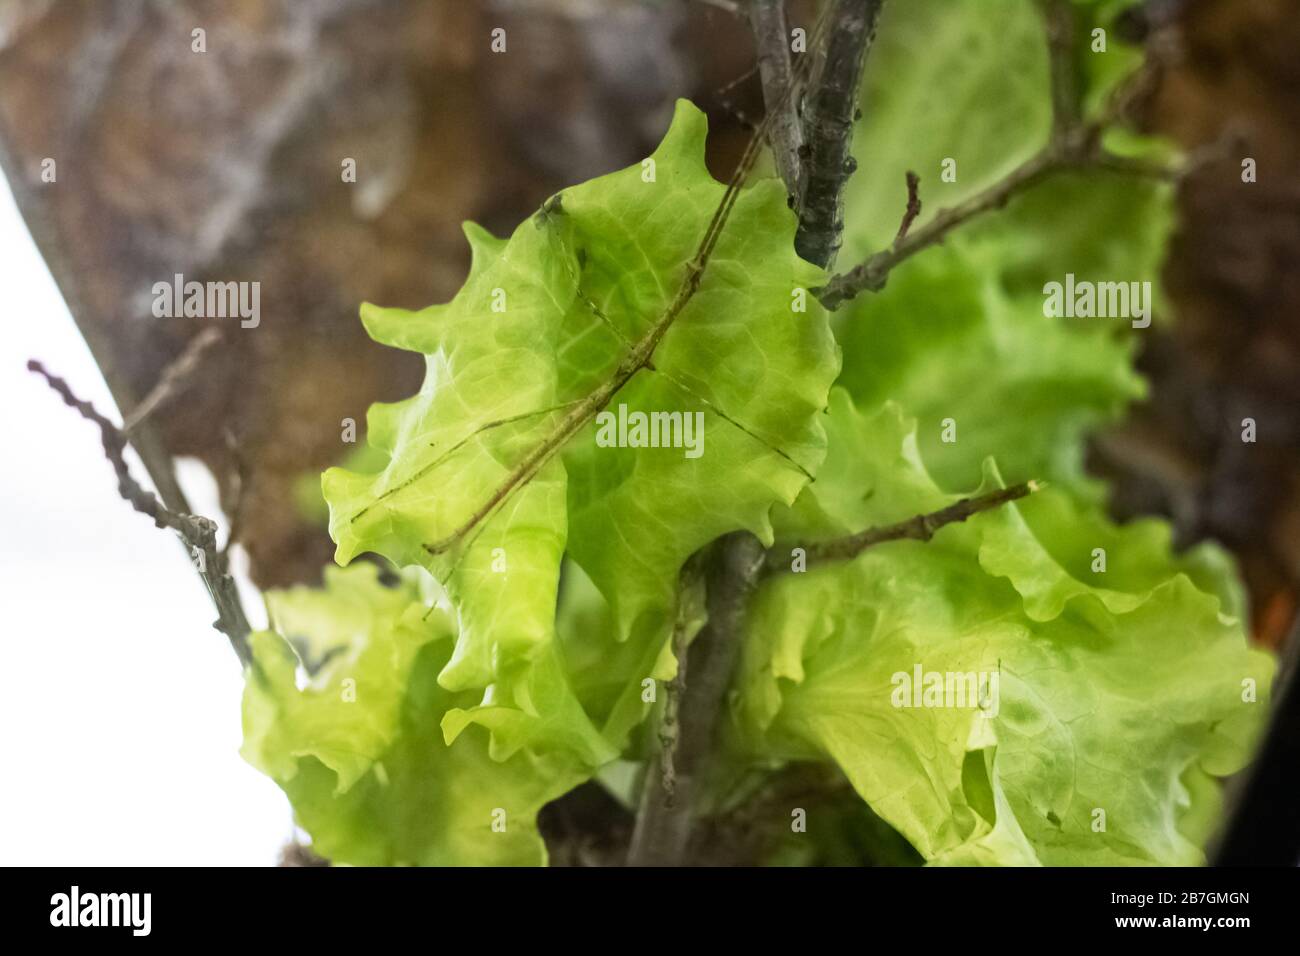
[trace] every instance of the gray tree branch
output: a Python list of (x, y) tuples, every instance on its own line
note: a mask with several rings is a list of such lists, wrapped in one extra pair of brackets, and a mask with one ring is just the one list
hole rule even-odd
[(749, 17), (757, 51), (758, 66), (766, 109), (774, 117), (769, 127), (769, 141), (778, 173), (785, 184), (792, 203), (797, 203), (800, 192), (800, 150), (803, 140), (796, 99), (792, 89), (794, 82), (791, 60), (791, 38), (783, 0), (750, 0)]
[[(125, 372), (112, 361), (113, 351), (108, 334), (103, 328), (84, 319), (89, 310), (79, 291), (81, 286), (66, 257), (60, 255), (56, 229), (51, 211), (23, 176), (9, 173), (9, 183), (17, 206), (44, 260), (66, 301), (73, 320), (92, 355), (118, 408), (124, 410), (137, 407), (137, 399)], [(176, 478), (171, 457), (155, 429), (146, 425), (136, 429), (131, 442), (164, 503), (170, 508), (182, 511), (188, 510), (188, 504)], [(16, 154), (4, 137), (0, 134), (0, 169), (11, 171), (22, 168)]]
[(140, 403), (125, 416), (121, 431), (129, 434), (136, 430), (145, 419), (160, 407), (166, 404), (182, 392), (207, 351), (222, 339), (222, 331), (214, 326), (210, 326), (191, 339), (181, 354), (164, 369), (157, 383)]
[[(634, 866), (674, 866), (683, 864), (693, 832), (699, 791), (716, 743), (719, 720), (739, 656), (746, 613), (764, 564), (765, 552), (760, 541), (749, 532), (734, 532), (718, 540), (706, 574), (708, 623), (679, 659), (679, 676), (685, 676), (685, 685), (676, 689), (675, 724), (672, 742), (650, 764), (627, 863)], [(664, 752), (673, 769), (671, 786), (664, 786)]]
[(154, 494), (139, 484), (131, 474), (124, 455), (128, 442), (126, 435), (110, 420), (97, 411), (90, 402), (79, 399), (64, 380), (48, 372), (39, 361), (29, 360), (27, 369), (41, 376), (66, 404), (99, 428), (104, 452), (117, 476), (119, 493), (134, 509), (152, 518), (157, 527), (174, 529), (197, 557), (196, 567), (218, 612), (218, 619), (213, 626), (226, 635), (242, 665), (251, 664), (249, 641), (250, 627), (223, 552), (217, 546), (217, 524), (205, 517), (170, 509)]
[(803, 118), (804, 143), (798, 207), (799, 227), (795, 242), (797, 252), (806, 260), (829, 269), (840, 246), (843, 226), (843, 186), (857, 166), (851, 155), (852, 136), (863, 72), (884, 0), (831, 0), (826, 43), (815, 47), (816, 59), (805, 100)]

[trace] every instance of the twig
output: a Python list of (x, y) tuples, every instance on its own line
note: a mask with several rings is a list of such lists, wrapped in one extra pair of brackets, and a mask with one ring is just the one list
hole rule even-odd
[(252, 663), (248, 640), (250, 629), (233, 579), (229, 574), (224, 556), (217, 546), (217, 524), (206, 517), (170, 510), (152, 493), (139, 484), (130, 473), (124, 454), (128, 441), (126, 435), (110, 420), (98, 412), (90, 402), (77, 398), (66, 381), (48, 372), (38, 360), (31, 360), (26, 364), (29, 370), (41, 376), (66, 404), (99, 428), (104, 452), (117, 475), (119, 495), (136, 510), (152, 518), (157, 527), (176, 530), (197, 559), (198, 571), (208, 589), (219, 615), (213, 626), (227, 636), (242, 664)]
[[(891, 525), (875, 527), (841, 538), (801, 546), (805, 553), (808, 567), (816, 563), (852, 559), (871, 546), (887, 542), (907, 539), (928, 542), (937, 531), (949, 524), (963, 522), (976, 514), (996, 508), (1034, 493), (1044, 486), (1042, 482), (1028, 481), (974, 497), (962, 499), (937, 511), (919, 515)], [(791, 572), (791, 546), (777, 545), (768, 552), (766, 560), (767, 573)]]
[[(94, 312), (94, 305), (85, 298), (83, 287), (84, 283), (65, 255), (55, 217), (47, 202), (40, 197), (47, 195), (44, 190), (36, 191), (29, 187), (28, 178), (15, 172), (24, 168), (6, 138), (0, 134), (0, 167), (7, 171), (14, 198), (45, 262), (69, 306), (71, 316), (88, 347), (119, 409), (134, 408), (138, 403), (129, 372), (117, 359), (111, 328), (117, 323), (100, 323), (89, 321), (88, 316)], [(188, 511), (189, 505), (176, 477), (171, 456), (157, 431), (146, 424), (132, 432), (131, 442), (164, 504), (173, 510)]]
[(686, 650), (684, 622), (679, 621), (673, 635), (672, 646), (676, 664), (676, 672), (666, 689), (664, 710), (658, 733), (660, 747), (657, 776), (652, 770), (647, 776), (646, 784), (647, 790), (656, 786), (661, 788), (665, 804), (670, 807), (675, 799), (677, 777), (676, 764), (676, 754), (680, 731), (680, 702), (685, 690), (688, 664)]
[(215, 327), (208, 327), (190, 341), (179, 356), (165, 368), (156, 385), (131, 413), (125, 417), (122, 427), (123, 432), (130, 433), (148, 416), (163, 404), (183, 391), (204, 353), (222, 338), (221, 330)]
[(724, 109), (751, 135), (758, 127), (732, 97), (731, 93), (753, 78), (758, 72), (758, 66), (754, 65), (716, 90), (713, 95)]
[(746, 612), (764, 564), (765, 553), (760, 541), (749, 532), (734, 532), (716, 542), (715, 558), (707, 576), (708, 623), (691, 644), (685, 655), (690, 678), (682, 692), (673, 754), (674, 784), (671, 794), (665, 794), (651, 765), (628, 858), (629, 866), (674, 866), (682, 864), (691, 839), (700, 784), (714, 750), (718, 723), (739, 655)]
[[(764, 438), (752, 428), (728, 413), (720, 406), (700, 393), (687, 382), (669, 370), (657, 367), (650, 361), (646, 367), (656, 372), (721, 419), (726, 421), (766, 447), (802, 473), (810, 480), (815, 476), (787, 453)], [(566, 260), (565, 264), (574, 283), (576, 296), (591, 314), (596, 318), (628, 347), (634, 347), (635, 343), (628, 339), (613, 320), (581, 289), (579, 275)], [(544, 206), (540, 215), (546, 221), (555, 214)], [(480, 426), (475, 433), (483, 431), (487, 426)], [(451, 453), (446, 451), (440, 459), (444, 459)], [(425, 473), (431, 466), (426, 466), (420, 472)], [(456, 447), (463, 445), (463, 440)]]
[(906, 237), (911, 226), (922, 210), (922, 205), (919, 195), (919, 177), (915, 172), (908, 170), (905, 176), (908, 196), (906, 208), (893, 244), (893, 248), (897, 249)]
[(793, 75), (791, 63), (790, 34), (783, 0), (750, 0), (749, 17), (756, 45), (758, 63), (764, 99), (769, 113), (777, 112), (769, 130), (769, 139), (777, 171), (786, 186), (792, 205), (797, 202), (800, 192), (800, 151), (803, 139), (793, 91)]
[(846, 301), (865, 291), (875, 292), (883, 288), (891, 270), (917, 253), (941, 241), (954, 228), (988, 211), (1003, 207), (1011, 197), (1062, 167), (1066, 157), (1049, 147), (1014, 169), (1002, 179), (958, 205), (940, 210), (929, 222), (890, 247), (876, 253), (847, 272), (833, 276), (825, 286), (814, 290), (823, 307), (833, 311)]
[(841, 244), (843, 221), (842, 187), (857, 166), (851, 155), (852, 132), (857, 112), (857, 99), (866, 58), (873, 41), (883, 0), (834, 0), (828, 14), (830, 26), (825, 44), (816, 46), (816, 63), (805, 102), (803, 166), (800, 174), (799, 227), (795, 242), (796, 250), (805, 260), (829, 269)]
[(657, 734), (659, 748), (647, 767), (642, 796), (642, 805), (659, 800), (667, 807), (671, 807), (675, 799), (677, 775), (676, 755), (680, 736), (680, 705), (686, 688), (688, 661), (687, 650), (694, 613), (699, 606), (698, 597), (704, 586), (703, 551), (690, 558), (683, 567), (678, 581), (678, 605), (671, 642), (672, 651), (676, 662), (676, 673), (666, 687), (664, 706)]
[(1002, 179), (956, 206), (944, 208), (922, 227), (886, 249), (876, 253), (849, 271), (833, 276), (825, 286), (812, 290), (822, 305), (832, 311), (862, 292), (879, 292), (884, 286), (893, 269), (919, 252), (944, 240), (949, 232), (982, 214), (1005, 207), (1010, 199), (1050, 176), (1066, 170), (1088, 168), (1174, 182), (1186, 175), (1186, 169), (1156, 165), (1098, 150), (1090, 128), (1061, 148), (1050, 145), (1010, 172)]

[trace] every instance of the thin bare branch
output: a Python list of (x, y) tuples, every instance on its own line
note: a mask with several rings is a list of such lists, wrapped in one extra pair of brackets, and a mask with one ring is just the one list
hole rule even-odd
[[(798, 470), (811, 480), (813, 476), (808, 469), (783, 450), (760, 435), (757, 431), (731, 415), (720, 406), (699, 392), (678, 376), (665, 369), (657, 368), (652, 359), (646, 363), (645, 368), (662, 376), (708, 410), (737, 428)], [(582, 290), (579, 278), (568, 259), (560, 252), (560, 257), (565, 263), (573, 282), (576, 297), (594, 317), (627, 347), (631, 348), (635, 345), (592, 298)], [(546, 224), (555, 213), (544, 206), (539, 221)], [(430, 465), (421, 471), (427, 471)]]
[(220, 329), (214, 326), (206, 329), (192, 339), (178, 357), (165, 368), (156, 385), (132, 412), (125, 417), (121, 431), (129, 434), (151, 413), (183, 391), (207, 350), (220, 341), (222, 334)]
[(688, 665), (685, 638), (687, 632), (683, 621), (679, 620), (673, 634), (672, 646), (677, 668), (674, 677), (665, 690), (665, 706), (658, 732), (659, 746), (659, 774), (648, 772), (646, 784), (647, 789), (657, 786), (661, 788), (665, 805), (671, 808), (676, 794), (676, 753), (680, 735), (680, 702), (685, 690)]
[(913, 223), (922, 211), (922, 203), (919, 196), (919, 176), (914, 172), (909, 170), (905, 175), (907, 191), (907, 201), (906, 208), (893, 244), (895, 249), (904, 241)]
[[(379, 503), (398, 494), (419, 481), (438, 467), (443, 464), (475, 438), (497, 428), (572, 408), (581, 403), (582, 399), (547, 407), (493, 420), (477, 425), (467, 434), (453, 443), (436, 458), (425, 465), (412, 475), (381, 493), (372, 501), (351, 516), (348, 521), (354, 522), (360, 519)], [(436, 447), (436, 443), (430, 442), (429, 448)]]
[(757, 58), (765, 104), (781, 104), (778, 111), (774, 105), (767, 106), (768, 113), (776, 112), (768, 137), (777, 171), (785, 184), (792, 203), (797, 202), (800, 192), (800, 150), (803, 140), (795, 96), (791, 89), (794, 83), (791, 59), (791, 39), (783, 0), (750, 0), (749, 17), (757, 51)]
[(26, 364), (29, 370), (41, 376), (66, 404), (99, 427), (104, 453), (117, 475), (119, 495), (137, 511), (147, 515), (161, 528), (172, 528), (192, 550), (197, 568), (220, 616), (213, 626), (227, 636), (242, 665), (252, 663), (248, 640), (250, 629), (234, 580), (229, 574), (225, 557), (217, 544), (217, 524), (206, 517), (171, 510), (154, 494), (139, 484), (131, 474), (123, 454), (129, 442), (124, 432), (109, 419), (98, 412), (90, 402), (79, 399), (64, 380), (48, 372), (39, 361), (31, 360)]
[[(59, 231), (48, 203), (41, 201), (21, 176), (11, 174), (9, 178), (15, 200), (27, 226), (69, 307), (70, 314), (98, 367), (117, 407), (124, 410), (138, 405), (129, 370), (115, 358), (111, 329), (116, 323), (98, 323), (87, 320), (93, 310), (82, 294), (82, 283), (71, 267), (69, 259), (60, 253)], [(176, 511), (188, 511), (189, 505), (176, 477), (171, 454), (165, 446), (158, 431), (145, 422), (131, 434), (131, 443), (164, 504)], [(23, 168), (7, 139), (0, 135), (0, 167), (11, 172)], [(133, 12), (124, 27), (127, 34), (137, 28), (139, 19)], [(99, 96), (102, 91), (87, 91)]]
[(681, 703), (687, 684), (688, 644), (693, 635), (692, 628), (703, 601), (705, 552), (700, 552), (688, 559), (679, 574), (677, 611), (671, 641), (676, 667), (674, 678), (666, 685), (664, 706), (658, 729), (659, 750), (648, 766), (642, 794), (643, 805), (657, 801), (667, 808), (672, 808), (676, 797), (677, 765), (676, 755), (680, 738), (680, 717)]
[(1199, 164), (1190, 163), (1174, 167), (1121, 156), (1099, 149), (1089, 135), (1075, 138), (1085, 146), (1047, 147), (987, 188), (955, 206), (942, 209), (925, 225), (846, 272), (833, 276), (825, 286), (813, 290), (821, 304), (831, 311), (863, 292), (877, 292), (884, 288), (891, 270), (930, 246), (942, 243), (949, 233), (971, 220), (1005, 207), (1012, 198), (1055, 174), (1069, 170), (1092, 169), (1176, 183)]
[(708, 623), (686, 650), (688, 680), (682, 689), (671, 757), (674, 770), (672, 790), (664, 791), (651, 764), (628, 860), (633, 866), (677, 866), (684, 861), (694, 827), (697, 801), (704, 775), (712, 763), (720, 714), (738, 660), (747, 609), (764, 565), (765, 552), (759, 540), (748, 532), (735, 532), (717, 541), (707, 578)]
[(850, 560), (876, 544), (907, 539), (928, 542), (940, 528), (953, 523), (963, 522), (975, 515), (1025, 497), (1041, 489), (1044, 483), (1029, 481), (968, 498), (964, 498), (935, 512), (918, 515), (894, 524), (871, 528), (846, 537), (803, 545), (777, 545), (768, 552), (766, 562), (768, 574), (792, 571), (791, 551), (795, 547), (801, 547), (805, 554), (807, 566), (832, 561)]
[(846, 301), (865, 291), (875, 292), (883, 288), (891, 270), (925, 248), (941, 242), (951, 230), (982, 214), (1005, 206), (1011, 197), (1039, 181), (1065, 164), (1065, 157), (1055, 149), (1049, 148), (1038, 153), (994, 184), (957, 205), (942, 209), (921, 228), (911, 232), (890, 247), (876, 253), (847, 272), (833, 276), (826, 285), (814, 291), (823, 306), (833, 311)]

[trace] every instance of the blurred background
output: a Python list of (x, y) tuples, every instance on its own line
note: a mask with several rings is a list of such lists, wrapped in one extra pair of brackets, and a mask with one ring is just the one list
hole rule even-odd
[[(209, 321), (152, 317), (152, 283), (170, 277), (261, 282), (261, 325), (250, 331), (228, 322), (176, 396), (147, 419), (138, 472), (183, 489), (195, 511), (238, 526), (235, 568), (256, 588), (317, 581), (332, 552), (315, 490), (319, 471), (349, 454), (340, 424), (418, 387), (420, 358), (370, 343), (356, 316), (360, 301), (415, 308), (451, 297), (469, 266), (460, 223), (470, 218), (503, 235), (558, 188), (637, 161), (663, 136), (675, 97), (689, 97), (709, 113), (714, 172), (724, 176), (762, 111), (749, 26), (731, 0), (225, 0), (210, 2), (0, 0), (0, 260), (9, 319), (0, 348), (9, 447), (0, 498), (0, 562), (10, 686), (0, 699), (6, 786), (0, 789), (0, 863), (272, 863), (292, 832), (288, 807), (277, 788), (238, 758), (240, 672), (180, 545), (120, 501), (94, 431), (21, 367), (35, 356), (110, 415), (133, 409)], [(1215, 537), (1238, 555), (1252, 595), (1254, 639), (1281, 650), (1296, 617), (1300, 559), (1300, 52), (1300, 0), (1150, 0), (1115, 25), (1133, 40), (1157, 34), (1176, 51), (1145, 108), (1145, 125), (1194, 151), (1232, 132), (1246, 137), (1260, 176), (1250, 187), (1207, 169), (1179, 186), (1179, 223), (1164, 274), (1179, 320), (1153, 329), (1141, 361), (1152, 395), (1123, 425), (1095, 441), (1089, 464), (1114, 482), (1116, 515), (1165, 514), (1184, 543)], [(1247, 465), (1226, 424), (1250, 415), (1269, 423)], [(808, 25), (811, 3), (790, 3), (792, 22)], [(252, 587), (246, 604), (257, 623), (263, 615)], [(496, 28), (505, 29), (506, 52), (492, 52)]]

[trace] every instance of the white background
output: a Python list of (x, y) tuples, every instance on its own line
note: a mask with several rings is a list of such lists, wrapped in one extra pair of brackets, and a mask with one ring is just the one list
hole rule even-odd
[[(103, 456), (97, 431), (24, 367), (28, 358), (37, 357), (107, 415), (121, 420), (109, 393), (14, 205), (7, 184), (0, 178), (0, 304), (4, 311), (0, 350), (0, 411), (4, 452), (0, 462), (0, 831), (0, 865), (271, 865), (291, 833), (289, 805), (277, 787), (239, 758), (241, 673), (226, 638), (209, 626), (215, 613), (178, 540), (118, 499), (113, 471)], [(215, 483), (198, 462), (181, 461), (178, 473), (196, 511), (224, 521), (216, 509)], [(265, 616), (254, 595), (245, 603), (255, 621)]]

